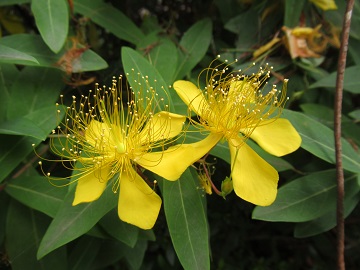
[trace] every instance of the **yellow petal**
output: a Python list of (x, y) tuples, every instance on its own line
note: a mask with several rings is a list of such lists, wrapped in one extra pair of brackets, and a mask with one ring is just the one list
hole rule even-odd
[(75, 197), (72, 205), (76, 205), (80, 203), (87, 202), (91, 202), (98, 199), (101, 195), (105, 189), (108, 181), (111, 168), (110, 166), (103, 166), (82, 177), (78, 180), (75, 193)]
[(208, 110), (208, 104), (205, 98), (202, 93), (198, 88), (196, 85), (191, 82), (182, 80), (177, 80), (173, 85), (174, 88), (177, 93), (186, 105), (199, 116), (201, 116), (201, 112), (205, 110)]
[(301, 137), (292, 125), (289, 120), (280, 118), (273, 122), (269, 120), (269, 124), (262, 125), (255, 128), (255, 129), (250, 136), (250, 138), (257, 142), (261, 147), (269, 153), (276, 156), (282, 156), (293, 152), (299, 148), (301, 144)]
[(121, 174), (120, 185), (120, 192), (118, 206), (118, 214), (121, 220), (134, 225), (140, 228), (145, 229), (151, 229), (154, 225), (157, 219), (161, 205), (161, 198), (157, 195), (155, 191), (151, 189), (137, 173), (133, 170), (130, 172), (124, 172)]
[(168, 139), (172, 138), (178, 135), (181, 131), (186, 118), (185, 116), (164, 111), (163, 111), (156, 114), (148, 121), (143, 129), (140, 134), (140, 139), (142, 144), (159, 141), (159, 140)]
[(105, 123), (94, 120), (92, 120), (88, 126), (85, 132), (85, 138), (89, 144), (90, 144), (94, 147), (101, 150), (105, 149), (110, 150), (109, 147), (117, 145), (119, 145), (114, 142), (114, 138), (120, 138), (121, 134), (120, 130), (117, 126), (113, 125), (110, 126)]
[(139, 165), (161, 176), (168, 180), (173, 181), (179, 179), (182, 173), (192, 164), (197, 161), (211, 150), (217, 143), (222, 137), (222, 135), (212, 133), (204, 139), (198, 142), (190, 144), (184, 144), (176, 146), (171, 147), (163, 152), (152, 152), (144, 154), (140, 159), (136, 161)]
[(253, 151), (248, 145), (244, 144), (237, 150), (233, 145), (239, 145), (241, 142), (241, 138), (233, 139), (229, 145), (231, 157), (232, 170), (231, 175), (232, 175), (234, 191), (238, 196), (247, 201), (257, 205), (264, 206), (270, 205), (275, 200), (277, 192), (277, 185), (279, 177), (277, 171), (270, 165)]

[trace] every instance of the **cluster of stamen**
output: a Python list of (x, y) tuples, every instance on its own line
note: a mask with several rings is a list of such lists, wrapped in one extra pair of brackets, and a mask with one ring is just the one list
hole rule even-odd
[(230, 64), (225, 63), (214, 67), (209, 67), (202, 72), (206, 72), (206, 80), (207, 84), (203, 92), (205, 99), (199, 110), (201, 117), (199, 117), (200, 126), (212, 132), (223, 134), (224, 138), (229, 139), (235, 138), (241, 134), (246, 139), (250, 136), (254, 129), (258, 126), (266, 124), (278, 118), (287, 99), (286, 94), (286, 88), (287, 80), (284, 80), (283, 89), (278, 91), (275, 84), (268, 88), (266, 80), (270, 77), (270, 73), (272, 68), (267, 65), (251, 75), (244, 74), (241, 70), (229, 71)]

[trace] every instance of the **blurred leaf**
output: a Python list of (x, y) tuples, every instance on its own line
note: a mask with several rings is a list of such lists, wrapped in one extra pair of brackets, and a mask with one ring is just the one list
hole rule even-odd
[(17, 50), (13, 49), (10, 47), (2, 45), (0, 45), (0, 62), (5, 63), (9, 63), (22, 65), (33, 64), (31, 65), (38, 64), (38, 61), (33, 57), (32, 56)]
[(34, 209), (46, 214), (51, 217), (54, 217), (60, 207), (65, 196), (67, 192), (68, 188), (64, 187), (57, 187), (50, 183), (46, 177), (38, 176), (21, 176), (11, 180), (6, 186), (5, 191), (11, 196), (27, 206)]
[(100, 249), (97, 256), (93, 262), (90, 269), (93, 270), (104, 269), (108, 266), (116, 264), (120, 259), (124, 257), (124, 248), (128, 248), (126, 245), (119, 241), (111, 239), (104, 239), (106, 240), (102, 240), (100, 246), (99, 244)]
[(360, 109), (356, 109), (358, 110), (355, 110), (349, 113), (348, 115), (353, 118), (357, 121), (360, 121)]
[(0, 121), (5, 121), (6, 119), (6, 113), (10, 104), (9, 103), (9, 99), (11, 91), (12, 84), (16, 81), (16, 77), (17, 78), (19, 73), (15, 66), (16, 65), (8, 64), (1, 64), (0, 67)]
[(12, 120), (0, 123), (0, 134), (17, 135), (22, 135), (37, 138), (41, 140), (43, 140), (47, 137), (48, 133), (43, 131), (42, 129), (37, 126), (34, 122), (28, 119), (24, 118), (19, 118), (15, 119), (12, 119)]
[(101, 246), (101, 241), (98, 239), (84, 235), (75, 244), (69, 257), (69, 269), (72, 270), (79, 270), (90, 269), (92, 265)]
[(0, 216), (0, 246), (3, 246), (5, 237), (5, 230), (6, 226), (7, 214), (10, 203), (10, 197), (4, 192), (0, 192), (0, 203), (1, 207)]
[(130, 269), (139, 270), (142, 265), (146, 249), (147, 249), (147, 241), (139, 240), (138, 240), (136, 244), (133, 248), (131, 248), (127, 246), (123, 247), (123, 252), (125, 259), (129, 265)]
[(64, 44), (66, 40), (68, 34), (69, 18), (69, 13), (67, 3), (65, 0), (59, 0), (55, 1), (51, 0), (31, 0), (31, 10), (33, 13), (35, 19), (36, 25), (43, 39), (52, 51), (56, 53), (60, 51)]
[[(23, 34), (14, 35), (6, 36), (0, 39), (0, 44), (7, 46), (20, 51), (34, 57), (38, 61), (38, 65), (34, 63), (33, 65), (47, 67), (55, 68), (59, 68), (56, 64), (57, 62), (66, 51), (66, 48), (63, 48), (60, 52), (56, 54), (51, 51), (39, 35)], [(86, 50), (79, 58), (75, 59), (71, 59), (70, 63), (73, 65), (72, 70), (73, 73), (98, 70), (103, 69), (107, 67), (107, 63), (98, 55), (94, 52), (90, 50)]]
[[(307, 116), (301, 113), (293, 111), (287, 110), (283, 110), (283, 117), (289, 119), (292, 124), (296, 129), (302, 138), (302, 142), (301, 147), (318, 157), (332, 164), (335, 164), (335, 157), (334, 138), (333, 131), (327, 127)], [(360, 156), (345, 139), (342, 139), (342, 157), (343, 165), (344, 169), (353, 172), (360, 172)]]
[(105, 3), (101, 0), (95, 0), (91, 1), (83, 0), (74, 0), (74, 11), (83, 15), (89, 18), (94, 22), (113, 34), (120, 39), (125, 40), (133, 44), (140, 42), (144, 35), (138, 27), (127, 17), (119, 10), (110, 5)]
[(129, 246), (133, 248), (138, 240), (139, 228), (135, 226), (122, 221), (119, 218), (117, 209), (114, 209), (108, 213), (101, 219), (100, 224), (105, 230), (106, 232), (118, 240)]
[(290, 28), (293, 28), (299, 24), (301, 12), (303, 11), (303, 7), (305, 3), (305, 0), (287, 0), (283, 3), (285, 3), (285, 9), (284, 22), (284, 26), (286, 26)]
[(12, 5), (19, 4), (29, 3), (32, 1), (30, 0), (1, 0), (0, 2), (0, 6)]
[(205, 55), (209, 47), (212, 36), (212, 23), (210, 19), (204, 19), (197, 22), (188, 29), (185, 33), (180, 41), (179, 45), (179, 49), (177, 69), (174, 76), (172, 81), (177, 79), (181, 79), (193, 69), (200, 61)]
[(200, 270), (210, 269), (209, 236), (206, 213), (202, 203), (202, 194), (196, 187), (198, 184), (198, 180), (194, 178), (188, 168), (177, 181), (173, 182), (165, 180), (162, 181), (162, 192), (164, 203), (164, 208), (167, 222), (174, 248), (179, 259), (184, 269), (202, 269)]
[(75, 188), (71, 189), (64, 199), (63, 203), (46, 232), (41, 242), (37, 255), (39, 259), (57, 248), (62, 246), (84, 234), (88, 231), (108, 212), (117, 205), (118, 200), (117, 195), (112, 192), (112, 186), (110, 183), (104, 192), (98, 200), (88, 203), (84, 203), (74, 206), (72, 204), (74, 198)]
[[(283, 186), (279, 190), (275, 202), (271, 205), (267, 207), (263, 207), (257, 206), (254, 210), (252, 216), (255, 219), (270, 221), (303, 222), (315, 219), (325, 214), (330, 211), (335, 211), (336, 207), (336, 193), (337, 195), (336, 175), (335, 170), (330, 170), (313, 173), (297, 179)], [(357, 181), (357, 175), (345, 176), (345, 192), (347, 197), (351, 197), (360, 191), (360, 187)]]
[[(40, 143), (40, 140), (29, 137), (22, 137), (7, 135), (0, 135), (0, 182), (2, 182), (6, 176), (11, 173), (12, 170), (21, 163), (28, 154), (34, 151), (32, 144), (36, 145)], [(44, 109), (31, 113), (25, 116), (31, 120), (35, 121), (40, 128), (44, 130), (50, 130), (58, 124), (56, 119), (49, 108), (44, 108)], [(37, 115), (40, 111), (41, 117), (32, 119), (32, 117)], [(62, 114), (59, 115), (59, 119), (64, 115), (62, 110)], [(44, 112), (49, 112), (51, 113), (44, 114)]]
[(67, 269), (67, 261), (65, 248), (60, 249), (52, 253), (38, 261), (36, 257), (36, 252), (38, 248), (40, 240), (46, 229), (50, 221), (48, 217), (31, 209), (27, 208), (14, 200), (12, 200), (8, 212), (6, 228), (6, 249), (9, 255), (11, 262), (11, 266), (13, 270), (34, 269), (45, 269), (60, 270)]
[[(311, 104), (307, 103), (300, 105), (301, 109), (308, 115), (314, 119), (326, 125), (331, 128), (333, 127), (334, 123), (334, 110), (328, 107), (324, 106), (320, 104)], [(360, 136), (359, 138), (360, 130), (360, 126), (359, 126), (346, 116), (342, 114), (342, 132), (343, 136), (349, 141), (350, 140), (354, 142), (360, 146)]]
[[(334, 208), (332, 210), (320, 217), (311, 221), (305, 222), (300, 223), (296, 224), (294, 231), (294, 236), (300, 238), (308, 237), (316, 235), (327, 231), (335, 227), (337, 223), (336, 218), (336, 212)], [(346, 195), (344, 202), (344, 217), (346, 218), (354, 209), (357, 205), (360, 199), (359, 193), (357, 195), (350, 197)]]
[[(360, 65), (355, 66), (349, 67), (345, 69), (344, 86), (344, 90), (348, 91), (355, 94), (360, 94), (360, 82), (357, 77), (360, 72)], [(336, 84), (336, 77), (337, 73), (333, 72), (328, 76), (316, 82), (310, 86), (310, 88), (327, 87), (331, 88), (335, 88)]]

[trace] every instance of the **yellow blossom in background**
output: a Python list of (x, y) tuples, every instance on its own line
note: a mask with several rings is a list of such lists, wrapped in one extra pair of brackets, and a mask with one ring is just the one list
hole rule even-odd
[[(112, 186), (114, 193), (119, 191), (118, 212), (120, 219), (144, 229), (152, 228), (157, 218), (161, 204), (161, 199), (156, 193), (146, 180), (142, 173), (144, 167), (169, 180), (177, 180), (186, 168), (179, 171), (177, 166), (178, 158), (176, 147), (168, 148), (181, 134), (186, 117), (169, 112), (165, 99), (160, 97), (162, 93), (158, 93), (150, 86), (139, 86), (138, 90), (123, 91), (124, 80), (120, 77), (118, 81), (114, 79), (111, 87), (107, 89), (98, 87), (87, 96), (82, 96), (78, 101), (74, 95), (72, 105), (67, 108), (67, 115), (62, 127), (58, 127), (57, 131), (53, 131), (52, 147), (54, 152), (62, 158), (61, 162), (67, 167), (75, 170), (75, 174), (78, 178), (73, 205), (81, 203), (91, 202), (98, 199), (105, 189), (110, 179), (113, 179)], [(80, 168), (74, 168), (76, 163), (81, 163)], [(61, 148), (55, 145), (61, 143)]]
[(286, 90), (287, 80), (284, 81), (283, 91), (277, 90), (275, 84), (268, 91), (264, 88), (270, 72), (268, 68), (260, 69), (257, 73), (250, 76), (244, 75), (240, 72), (228, 72), (229, 65), (220, 65), (213, 68), (211, 66), (203, 71), (206, 75), (206, 86), (203, 91), (191, 82), (182, 80), (174, 82), (174, 89), (184, 102), (188, 105), (190, 110), (198, 114), (198, 121), (193, 123), (201, 132), (208, 135), (204, 140), (191, 144), (183, 144), (180, 148), (185, 149), (191, 148), (199, 158), (206, 154), (220, 141), (227, 141), (230, 150), (231, 162), (231, 176), (235, 193), (245, 200), (255, 204), (264, 206), (269, 205), (276, 199), (277, 187), (279, 177), (277, 171), (245, 143), (249, 137), (259, 144), (266, 151), (276, 156), (283, 156), (296, 150), (301, 145), (301, 138), (295, 129), (287, 119), (279, 118), (286, 99)]
[(310, 2), (314, 4), (320, 8), (325, 11), (328, 10), (336, 10), (337, 8), (336, 4), (334, 0), (309, 0)]
[(285, 26), (282, 27), (283, 32), (284, 30), (285, 36), (284, 43), (290, 54), (293, 59), (298, 57), (302, 58), (313, 57), (318, 57), (322, 56), (318, 53), (322, 53), (326, 48), (328, 43), (328, 39), (326, 36), (319, 32), (321, 25), (319, 25), (314, 28), (308, 27), (296, 27), (292, 29)]

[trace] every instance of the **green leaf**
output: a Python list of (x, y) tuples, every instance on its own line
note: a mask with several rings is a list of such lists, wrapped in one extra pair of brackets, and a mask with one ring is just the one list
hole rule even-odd
[(0, 62), (5, 63), (9, 63), (23, 65), (32, 64), (38, 64), (38, 61), (33, 57), (32, 56), (17, 50), (13, 49), (10, 47), (2, 45), (0, 45)]
[(74, 270), (78, 270), (91, 269), (91, 267), (98, 253), (101, 246), (101, 240), (97, 239), (98, 238), (91, 237), (84, 235), (77, 241), (70, 254), (69, 259), (69, 269)]
[[(336, 163), (335, 159), (334, 136), (333, 131), (324, 125), (301, 113), (284, 109), (283, 113), (283, 117), (289, 119), (292, 124), (296, 129), (302, 138), (302, 142), (301, 147), (318, 157), (332, 164)], [(342, 160), (344, 169), (353, 172), (360, 172), (360, 156), (345, 139), (342, 139)]]
[(5, 236), (5, 230), (6, 226), (7, 214), (10, 203), (10, 198), (12, 197), (8, 196), (5, 192), (0, 192), (0, 203), (1, 207), (0, 216), (0, 244), (2, 247), (4, 242)]
[(38, 176), (21, 176), (11, 180), (6, 186), (5, 190), (8, 194), (22, 203), (29, 207), (37, 210), (51, 217), (54, 217), (59, 209), (66, 194), (68, 189), (64, 187), (57, 187), (51, 184), (46, 177)]
[(31, 5), (31, 10), (33, 13), (35, 19), (36, 25), (43, 39), (52, 51), (56, 53), (60, 51), (64, 44), (66, 40), (68, 34), (69, 18), (69, 13), (67, 3), (65, 0), (59, 0), (55, 1), (49, 0), (32, 0)]
[[(336, 207), (336, 193), (337, 189), (336, 182), (336, 175), (335, 170), (329, 170), (314, 173), (297, 179), (281, 187), (278, 191), (277, 197), (274, 203), (267, 207), (263, 207), (257, 206), (254, 210), (252, 216), (255, 219), (270, 221), (303, 222), (315, 219), (331, 211), (335, 211)], [(347, 197), (354, 196), (360, 189), (357, 179), (357, 175), (345, 176), (345, 193)]]
[(12, 5), (19, 4), (29, 3), (32, 1), (30, 0), (3, 0), (0, 2), (0, 6)]
[[(8, 120), (12, 120), (20, 117), (24, 117), (30, 113), (41, 110), (45, 107), (52, 107), (52, 116), (56, 119), (56, 108), (55, 103), (59, 96), (60, 92), (64, 86), (61, 72), (58, 70), (47, 68), (32, 67), (28, 66), (21, 71), (12, 86), (9, 95), (8, 102), (13, 106), (9, 106), (7, 113)], [(39, 119), (34, 119), (35, 124), (39, 122)]]
[(147, 241), (140, 240), (139, 239), (134, 247), (135, 248), (126, 247), (128, 246), (123, 247), (123, 252), (125, 259), (129, 265), (130, 269), (139, 270), (142, 265), (146, 249), (147, 249)]
[(136, 44), (141, 41), (144, 37), (144, 35), (138, 27), (127, 17), (119, 10), (110, 5), (105, 3), (101, 0), (95, 0), (91, 1), (85, 0), (75, 0), (74, 3), (74, 11), (83, 15), (89, 18), (94, 22), (113, 34), (120, 39), (125, 40), (133, 44)]
[(285, 3), (285, 10), (284, 21), (284, 25), (290, 28), (292, 28), (298, 25), (300, 18), (301, 12), (303, 11), (303, 7), (305, 3), (305, 0), (286, 0)]
[(6, 121), (6, 115), (8, 110), (9, 104), (9, 100), (13, 83), (15, 82), (18, 76), (19, 72), (15, 66), (16, 65), (8, 64), (0, 64), (0, 121)]
[(178, 58), (177, 57), (177, 49), (173, 42), (167, 39), (160, 40), (158, 45), (153, 48), (148, 55), (149, 61), (158, 71), (162, 76), (167, 85), (172, 85), (175, 71), (176, 71)]
[(117, 195), (112, 192), (112, 186), (110, 183), (104, 192), (98, 200), (88, 203), (84, 203), (74, 206), (72, 204), (74, 198), (75, 188), (71, 189), (64, 199), (63, 203), (60, 208), (45, 234), (41, 242), (37, 255), (39, 259), (54, 250), (64, 245), (89, 231), (104, 215), (117, 205)]
[[(331, 211), (318, 218), (311, 221), (299, 223), (295, 225), (294, 236), (298, 238), (310, 237), (324, 232), (330, 230), (336, 226), (336, 212), (334, 208)], [(350, 214), (357, 205), (360, 199), (359, 193), (356, 195), (351, 197), (347, 196), (344, 201), (344, 214), (345, 218)]]
[(106, 269), (106, 267), (112, 265), (116, 264), (120, 259), (124, 257), (124, 248), (128, 248), (129, 247), (119, 241), (116, 241), (112, 239), (105, 239), (101, 241), (100, 248), (98, 254), (92, 264), (91, 270)]
[(164, 98), (166, 104), (170, 103), (172, 105), (169, 94), (169, 90), (166, 83), (160, 74), (153, 65), (150, 64), (144, 57), (134, 50), (128, 47), (122, 47), (121, 53), (123, 65), (130, 85), (136, 94), (139, 91), (145, 91), (153, 87), (157, 94), (158, 94), (157, 99)]
[(120, 220), (118, 214), (117, 209), (114, 209), (108, 213), (101, 219), (100, 224), (105, 230), (106, 232), (118, 240), (129, 246), (133, 248), (138, 240), (139, 228), (133, 225), (127, 223)]
[[(44, 67), (59, 68), (60, 70), (60, 66), (56, 65), (58, 61), (66, 51), (66, 48), (63, 48), (60, 52), (56, 54), (51, 51), (39, 35), (23, 34), (12, 35), (6, 36), (0, 39), (0, 44), (7, 46), (20, 51), (29, 55), (37, 59), (38, 64), (32, 64), (35, 65)], [(87, 50), (75, 59), (71, 59), (70, 63), (72, 66), (72, 72), (75, 73), (81, 72), (98, 70), (103, 69), (107, 67), (107, 62), (94, 52), (90, 50)]]
[(180, 41), (179, 55), (179, 59), (176, 72), (173, 78), (173, 82), (177, 79), (181, 79), (195, 67), (205, 55), (210, 44), (212, 36), (212, 24), (210, 19), (204, 19), (199, 21), (193, 25), (186, 31), (184, 35)]
[[(348, 91), (355, 94), (360, 94), (360, 82), (357, 77), (360, 72), (360, 65), (356, 65), (356, 66), (349, 67), (345, 69), (344, 86), (344, 90)], [(336, 86), (336, 80), (337, 72), (333, 72), (328, 76), (318, 81), (310, 86), (310, 88), (317, 88), (322, 87), (335, 88)]]
[(187, 169), (178, 181), (172, 182), (165, 180), (162, 181), (162, 192), (164, 203), (164, 208), (168, 226), (175, 251), (184, 269), (210, 269), (209, 244), (209, 235), (206, 215), (202, 201), (202, 193), (196, 187), (198, 184), (198, 180), (194, 178), (189, 169)]
[(360, 109), (357, 109), (353, 111), (348, 114), (348, 115), (357, 121), (360, 121)]
[[(21, 163), (28, 154), (34, 151), (32, 144), (38, 145), (42, 141), (29, 137), (20, 137), (8, 135), (0, 135), (0, 152), (2, 153), (0, 157), (0, 182), (2, 182), (11, 172), (17, 166)], [(57, 120), (55, 113), (52, 113), (54, 108), (50, 107), (51, 108), (45, 108), (32, 112), (25, 116), (31, 120), (37, 121), (38, 126), (43, 130), (50, 130), (58, 124)], [(59, 118), (62, 118), (64, 114), (64, 110), (59, 114)]]
[(67, 269), (67, 261), (65, 248), (60, 249), (52, 253), (38, 261), (36, 257), (36, 252), (39, 246), (39, 243), (50, 221), (48, 217), (31, 209), (27, 208), (14, 200), (12, 200), (8, 212), (6, 228), (6, 249), (10, 258), (12, 270), (35, 269), (47, 269), (60, 270)]
[(22, 135), (37, 138), (41, 140), (43, 140), (47, 137), (48, 133), (39, 128), (34, 122), (28, 119), (24, 118), (19, 118), (15, 119), (12, 119), (12, 120), (0, 123), (0, 134), (17, 135)]

